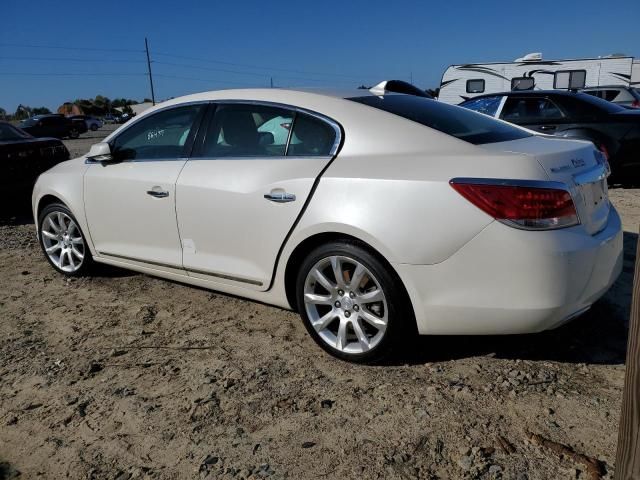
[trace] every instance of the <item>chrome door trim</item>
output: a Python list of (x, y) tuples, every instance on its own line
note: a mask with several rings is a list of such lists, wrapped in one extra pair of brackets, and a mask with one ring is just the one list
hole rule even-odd
[(173, 264), (164, 263), (147, 260), (139, 259), (139, 258), (116, 254), (106, 252), (98, 251), (97, 253), (102, 256), (112, 257), (136, 262), (141, 263), (180, 270), (184, 270), (185, 269), (181, 266)]
[(185, 272), (214, 277), (258, 286), (263, 286), (262, 282), (250, 279), (239, 277), (207, 271), (195, 269), (186, 269), (182, 266), (177, 265), (151, 261), (123, 255), (99, 251), (97, 253), (101, 256), (110, 257), (156, 266), (168, 268), (185, 271)]
[(263, 286), (263, 282), (245, 278), (229, 275), (191, 268), (186, 270), (189, 273), (193, 273), (201, 275), (209, 276), (233, 281), (243, 283), (259, 286)]
[[(256, 100), (228, 99), (217, 99), (215, 100), (210, 100), (209, 102), (216, 105), (233, 104), (257, 105), (284, 109), (305, 114), (316, 118), (330, 125), (333, 129), (335, 133), (335, 137), (334, 142), (328, 155), (323, 155), (326, 156), (333, 157), (337, 152), (338, 149), (342, 142), (342, 129), (339, 123), (331, 118), (317, 112), (300, 107), (276, 102)], [(292, 127), (292, 131), (295, 126), (295, 123)]]

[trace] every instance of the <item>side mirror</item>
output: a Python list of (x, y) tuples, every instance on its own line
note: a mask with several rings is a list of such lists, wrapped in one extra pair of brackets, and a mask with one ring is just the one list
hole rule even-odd
[(98, 162), (110, 162), (114, 160), (109, 143), (105, 142), (101, 142), (92, 145), (88, 154), (87, 155), (87, 159)]

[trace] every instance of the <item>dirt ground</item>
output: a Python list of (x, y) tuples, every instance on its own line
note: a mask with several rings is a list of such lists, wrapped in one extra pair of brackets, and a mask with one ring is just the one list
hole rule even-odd
[[(0, 230), (0, 478), (179, 479), (185, 478), (252, 479), (574, 479), (590, 478), (587, 465), (545, 447), (539, 435), (599, 461), (605, 478), (612, 477), (623, 383), (625, 350), (635, 252), (640, 214), (640, 189), (613, 189), (610, 197), (623, 216), (625, 229), (624, 272), (608, 294), (585, 315), (559, 330), (531, 336), (423, 338), (394, 363), (372, 367), (351, 365), (327, 356), (312, 342), (296, 314), (273, 307), (117, 269), (100, 268), (92, 278), (64, 279), (49, 267), (37, 246), (32, 221), (27, 218), (4, 219)], [(104, 129), (67, 143), (74, 154), (82, 153), (105, 133)]]

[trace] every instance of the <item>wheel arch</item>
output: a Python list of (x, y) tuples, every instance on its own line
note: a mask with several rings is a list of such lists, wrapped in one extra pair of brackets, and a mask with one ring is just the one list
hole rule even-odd
[(52, 204), (56, 203), (60, 203), (64, 205), (69, 208), (67, 204), (63, 200), (57, 196), (50, 193), (44, 195), (38, 200), (35, 211), (35, 221), (38, 222), (38, 219), (43, 209)]
[(368, 243), (354, 236), (341, 232), (332, 231), (328, 232), (317, 233), (306, 238), (296, 245), (289, 256), (286, 263), (284, 274), (284, 284), (286, 297), (289, 304), (296, 312), (298, 308), (296, 297), (296, 278), (298, 271), (297, 267), (302, 261), (312, 250), (321, 245), (331, 242), (342, 242), (354, 244), (366, 250), (372, 255), (376, 257), (388, 270), (398, 283), (403, 296), (411, 307), (409, 310), (413, 316), (412, 323), (417, 329), (415, 318), (415, 309), (407, 289), (399, 274), (387, 258), (376, 249)]

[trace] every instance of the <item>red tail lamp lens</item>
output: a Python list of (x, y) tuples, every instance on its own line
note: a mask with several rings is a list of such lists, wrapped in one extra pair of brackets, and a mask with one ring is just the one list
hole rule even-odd
[(548, 229), (568, 227), (579, 223), (577, 214), (573, 200), (569, 192), (561, 189), (490, 184), (459, 183), (452, 181), (451, 186), (466, 199), (489, 215), (505, 223), (522, 228), (535, 229)]

